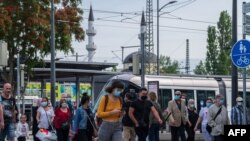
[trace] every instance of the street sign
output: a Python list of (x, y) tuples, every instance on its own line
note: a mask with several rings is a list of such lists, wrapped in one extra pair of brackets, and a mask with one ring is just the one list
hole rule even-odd
[(246, 3), (244, 9), (244, 11), (242, 12), (246, 13), (250, 12), (250, 3)]
[(250, 35), (250, 25), (245, 25), (245, 33), (246, 35)]
[(250, 65), (250, 41), (246, 40), (241, 40), (237, 42), (236, 42), (233, 47), (231, 51), (231, 59), (233, 63), (236, 67), (243, 68), (244, 68)]
[(245, 15), (245, 23), (246, 25), (250, 25), (250, 15)]

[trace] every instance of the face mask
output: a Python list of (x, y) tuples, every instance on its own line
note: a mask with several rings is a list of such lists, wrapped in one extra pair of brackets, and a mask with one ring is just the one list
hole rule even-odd
[(119, 97), (121, 93), (122, 92), (117, 90), (114, 92), (114, 96)]
[(224, 99), (220, 99), (220, 103), (221, 105), (224, 104)]
[(238, 107), (239, 106), (242, 106), (243, 102), (237, 102)]
[(200, 101), (200, 105), (203, 106), (204, 104), (204, 102), (202, 101)]
[(65, 108), (69, 105), (67, 103), (63, 103), (61, 104), (62, 108)]
[(190, 104), (190, 108), (194, 108), (194, 104)]
[(143, 100), (143, 101), (147, 99), (147, 96), (141, 96), (141, 100)]
[(213, 103), (206, 103), (206, 106), (209, 108), (212, 104)]
[(70, 100), (71, 102), (71, 98), (70, 98), (65, 99), (69, 102)]
[(41, 102), (41, 106), (44, 107), (46, 107), (48, 105), (47, 102)]
[(180, 100), (180, 96), (179, 95), (175, 95), (174, 99), (176, 100)]

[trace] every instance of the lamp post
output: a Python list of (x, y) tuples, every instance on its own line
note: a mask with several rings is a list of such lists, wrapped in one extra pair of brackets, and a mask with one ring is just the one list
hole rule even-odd
[(51, 103), (54, 108), (55, 106), (55, 102), (56, 104), (55, 97), (55, 21), (54, 17), (55, 19), (54, 6), (54, 0), (51, 0), (51, 41), (50, 39), (51, 47), (51, 81), (50, 79), (51, 87)]
[(141, 26), (140, 34), (141, 48), (142, 55), (140, 56), (142, 56), (141, 59), (141, 87), (145, 87), (145, 68), (144, 64), (145, 60), (145, 41), (146, 25), (144, 11), (142, 13), (141, 23), (140, 27)]
[(159, 20), (160, 14), (159, 16), (160, 11), (168, 5), (176, 3), (178, 1), (171, 1), (164, 5), (160, 8), (159, 7), (159, 0), (157, 0), (157, 74), (158, 76), (160, 71), (159, 66)]

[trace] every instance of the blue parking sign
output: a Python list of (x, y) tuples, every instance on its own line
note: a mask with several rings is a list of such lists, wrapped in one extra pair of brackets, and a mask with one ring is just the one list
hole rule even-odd
[(234, 65), (240, 68), (244, 68), (250, 65), (250, 41), (246, 40), (239, 40), (239, 41), (235, 43), (231, 51), (231, 58)]

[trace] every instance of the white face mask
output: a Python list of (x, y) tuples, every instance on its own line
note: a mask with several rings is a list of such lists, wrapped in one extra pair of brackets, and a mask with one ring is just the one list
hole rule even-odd
[(237, 102), (237, 105), (242, 106), (243, 102)]

